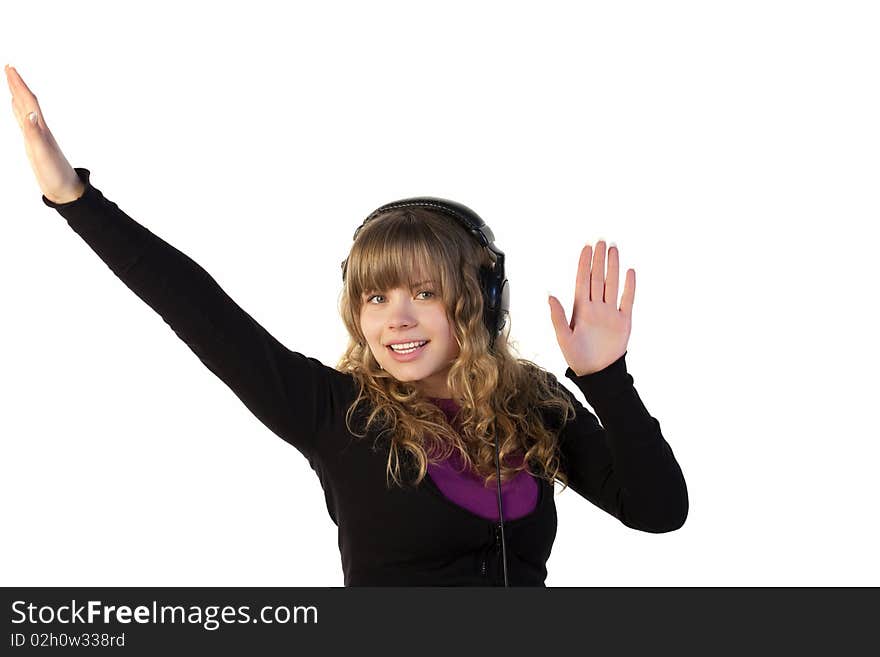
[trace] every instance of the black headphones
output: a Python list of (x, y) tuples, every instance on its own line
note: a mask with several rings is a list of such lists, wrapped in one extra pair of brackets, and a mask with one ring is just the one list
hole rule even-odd
[[(479, 272), (480, 282), (484, 305), (484, 320), (490, 335), (490, 350), (494, 345), (495, 339), (506, 325), (509, 315), (509, 285), (505, 276), (504, 265), (505, 255), (494, 243), (494, 233), (486, 223), (473, 210), (458, 202), (435, 197), (411, 197), (383, 205), (372, 212), (356, 230), (353, 237), (354, 240), (365, 224), (379, 215), (394, 209), (410, 207), (420, 207), (427, 208), (454, 220), (471, 234), (481, 246), (487, 248), (494, 256), (493, 266), (481, 266)], [(500, 477), (500, 460), (497, 433), (495, 439), (495, 460), (496, 464), (499, 519), (504, 579), (504, 585), (509, 587), (508, 578)], [(343, 283), (346, 276), (348, 257), (341, 263)]]

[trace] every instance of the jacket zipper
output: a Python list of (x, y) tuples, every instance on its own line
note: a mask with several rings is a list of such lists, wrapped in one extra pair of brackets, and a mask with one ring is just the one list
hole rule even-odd
[[(500, 525), (495, 525), (495, 551), (497, 552), (501, 549), (500, 538)], [(481, 572), (482, 576), (486, 576), (487, 572), (487, 562), (485, 556), (484, 557), (481, 564)]]

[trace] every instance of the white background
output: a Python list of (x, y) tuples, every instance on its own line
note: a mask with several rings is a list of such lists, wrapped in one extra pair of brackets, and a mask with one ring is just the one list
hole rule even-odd
[[(234, 3), (15, 2), (3, 7), (0, 56), (22, 74), (71, 165), (91, 169), (92, 183), (133, 218), (201, 264), (240, 305), (285, 345), (334, 367), (347, 339), (337, 308), (341, 266), (357, 226), (379, 204), (417, 194), (463, 201), (487, 220), (506, 255), (512, 294), (512, 334), (521, 354), (553, 372), (589, 407), (570, 380), (550, 320), (547, 289), (571, 309), (579, 250), (601, 238), (618, 242), (621, 255), (621, 289), (626, 268), (636, 269), (637, 285), (627, 365), (645, 405), (658, 421), (686, 476), (691, 512), (682, 530), (658, 535), (631, 530), (569, 489), (556, 497), (560, 525), (548, 567), (547, 586), (880, 586), (877, 467), (875, 274), (878, 197), (880, 20), (871, 2), (410, 2)], [(43, 205), (9, 104), (0, 123), (2, 203), (2, 453), (0, 457), (0, 583), (10, 586), (343, 586), (336, 529), (328, 515), (319, 481), (304, 458), (260, 423), (149, 307), (124, 286), (55, 211)]]

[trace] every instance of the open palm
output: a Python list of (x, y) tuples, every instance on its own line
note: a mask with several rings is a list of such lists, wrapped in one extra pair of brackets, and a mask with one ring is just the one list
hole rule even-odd
[(633, 305), (635, 289), (635, 269), (627, 270), (625, 285), (619, 310), (617, 305), (619, 274), (619, 253), (615, 245), (609, 249), (607, 279), (605, 275), (605, 242), (601, 240), (596, 245), (595, 258), (589, 244), (582, 250), (579, 262), (575, 288), (575, 296), (570, 324), (561, 304), (555, 296), (550, 296), (551, 319), (556, 333), (557, 341), (569, 367), (579, 376), (598, 372), (618, 360), (625, 353), (631, 331)]

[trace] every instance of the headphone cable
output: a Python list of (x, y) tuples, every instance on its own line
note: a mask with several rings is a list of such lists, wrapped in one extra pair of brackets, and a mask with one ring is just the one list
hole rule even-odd
[(508, 578), (506, 552), (506, 546), (504, 532), (504, 522), (502, 510), (502, 497), (500, 463), (497, 432), (495, 438), (495, 454), (496, 466), (499, 518), (499, 526), (501, 537), (502, 556), (503, 564), (504, 586), (509, 587)]

